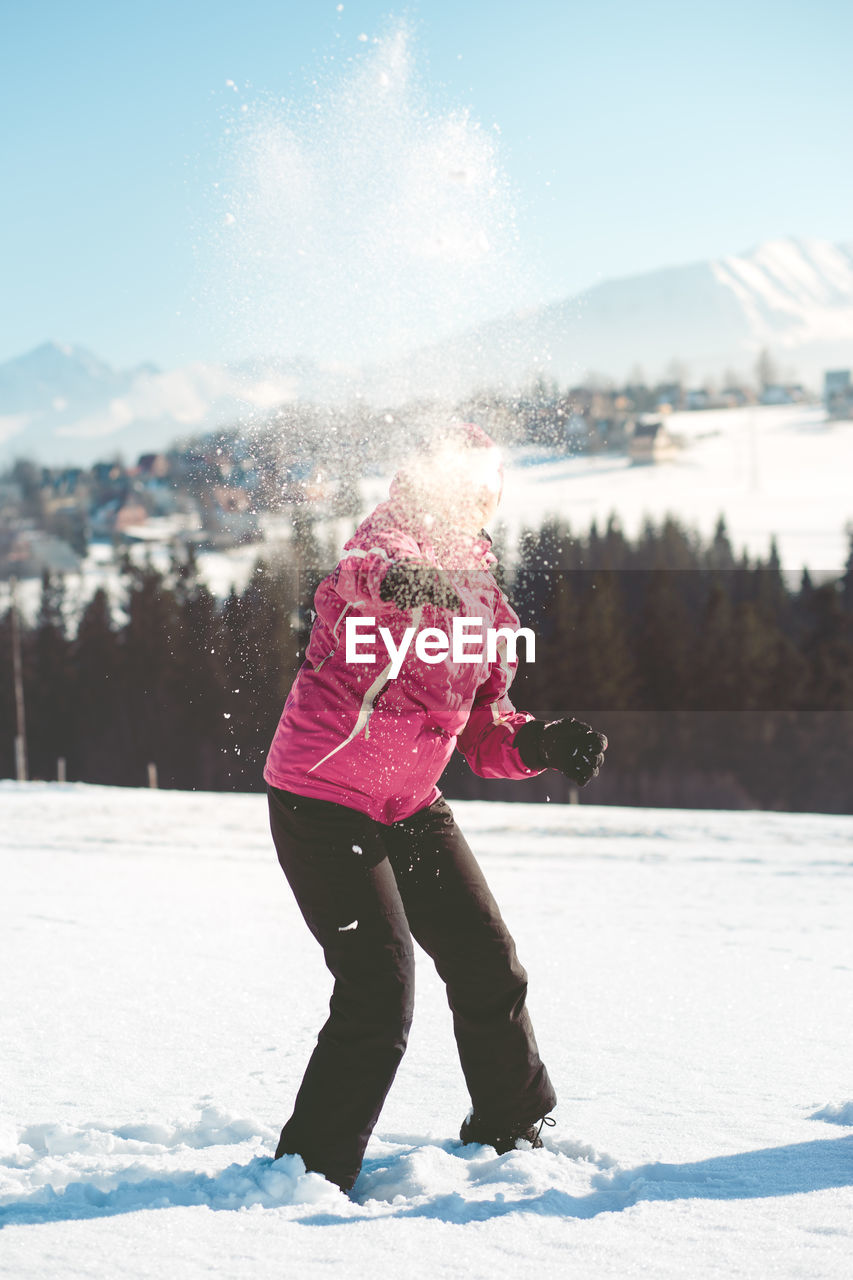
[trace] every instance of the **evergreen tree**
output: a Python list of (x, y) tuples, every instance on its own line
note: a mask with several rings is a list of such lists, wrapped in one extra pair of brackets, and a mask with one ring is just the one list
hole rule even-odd
[(73, 682), (70, 661), (70, 648), (64, 616), (65, 594), (64, 578), (44, 571), (40, 602), (35, 628), (28, 636), (29, 661), (27, 665), (28, 685), (26, 701), (27, 710), (29, 769), (31, 777), (55, 778), (58, 757), (68, 757), (73, 744), (72, 701)]
[(789, 597), (781, 569), (781, 563), (775, 538), (771, 542), (770, 552), (766, 562), (757, 561), (751, 576), (751, 590), (749, 596), (765, 617), (777, 626), (787, 629), (790, 621)]
[(812, 628), (804, 646), (804, 655), (809, 663), (810, 671), (805, 703), (811, 708), (817, 710), (853, 711), (853, 624), (843, 608), (841, 593), (834, 582), (828, 582), (815, 589), (811, 598)]
[(580, 600), (573, 587), (573, 575), (566, 573), (538, 574), (538, 586), (540, 591), (546, 580), (550, 594), (546, 604), (548, 625), (543, 625), (532, 609), (525, 615), (524, 623), (531, 626), (537, 637), (536, 663), (520, 664), (513, 688), (512, 696), (517, 705), (541, 717), (554, 717), (560, 714), (570, 714), (569, 707), (577, 705), (580, 634), (579, 630)]
[(711, 545), (705, 558), (707, 567), (712, 570), (723, 571), (733, 570), (735, 566), (735, 559), (729, 539), (725, 518), (721, 515), (717, 522)]
[(673, 711), (688, 706), (689, 693), (694, 677), (695, 634), (684, 591), (690, 575), (676, 570), (658, 569), (644, 575), (646, 590), (637, 634), (639, 675), (642, 686), (643, 705), (650, 710)]
[(634, 704), (637, 682), (634, 660), (628, 638), (628, 626), (620, 591), (621, 575), (616, 572), (599, 572), (593, 576), (582, 598), (578, 618), (578, 642), (575, 646), (573, 680), (576, 691), (574, 705), (591, 710), (624, 711)]
[(13, 670), (11, 609), (7, 609), (0, 619), (0, 777), (15, 777), (14, 741), (17, 731), (16, 710), (14, 693)]
[(72, 648), (74, 722), (73, 749), (69, 751), (69, 777), (94, 782), (117, 784), (140, 780), (131, 773), (127, 775), (119, 729), (122, 713), (121, 669), (118, 637), (113, 624), (109, 599), (103, 588), (98, 588), (82, 613)]
[(721, 711), (737, 709), (737, 687), (733, 647), (734, 625), (734, 612), (731, 599), (726, 586), (730, 579), (717, 574), (713, 580), (701, 621), (692, 672), (694, 693), (691, 702), (695, 709)]
[(215, 598), (203, 583), (185, 577), (176, 595), (179, 620), (179, 629), (175, 651), (174, 683), (181, 699), (180, 732), (185, 753), (185, 763), (181, 772), (182, 784), (211, 789), (218, 783), (221, 761), (221, 748), (224, 738), (226, 656), (220, 643), (219, 618)]
[(261, 787), (263, 764), (289, 689), (304, 655), (305, 638), (300, 636), (298, 607), (303, 591), (299, 570), (285, 563), (273, 568), (260, 559), (243, 594), (231, 593), (223, 609), (220, 623), (225, 660), (227, 727), (225, 749), (225, 770), (229, 787)]
[(156, 764), (160, 781), (165, 786), (185, 783), (186, 754), (182, 719), (184, 708), (179, 650), (181, 635), (179, 607), (174, 591), (167, 587), (164, 576), (149, 563), (142, 567), (131, 567), (126, 607), (128, 619), (121, 636), (123, 699), (121, 733), (127, 772), (143, 783), (148, 762)]
[(845, 572), (841, 580), (841, 600), (843, 609), (849, 614), (853, 614), (853, 522), (847, 526), (848, 542), (848, 553), (845, 568)]
[(621, 571), (627, 566), (629, 555), (628, 544), (617, 515), (610, 513), (604, 535), (601, 541), (600, 556), (600, 567), (607, 572)]

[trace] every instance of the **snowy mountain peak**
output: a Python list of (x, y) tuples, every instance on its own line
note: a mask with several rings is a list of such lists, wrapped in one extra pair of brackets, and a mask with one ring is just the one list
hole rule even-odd
[(117, 371), (84, 347), (55, 341), (49, 341), (0, 365), (0, 416), (41, 414), (58, 408), (63, 412), (70, 407), (78, 413), (109, 396), (117, 395), (126, 384), (128, 375)]
[(7, 362), (0, 368), (4, 372), (11, 366), (46, 375), (55, 375), (69, 369), (79, 369), (85, 371), (89, 377), (111, 376), (115, 371), (87, 348), (79, 345), (51, 340), (16, 358)]
[(853, 332), (853, 256), (843, 247), (819, 239), (789, 239), (770, 240), (748, 254), (726, 256), (711, 265), (718, 281), (733, 292), (748, 318), (758, 340), (775, 341), (786, 347), (794, 347), (808, 341), (850, 337)]
[(742, 253), (602, 282), (580, 295), (541, 309), (529, 326), (526, 347), (531, 356), (544, 351), (549, 374), (559, 380), (579, 382), (590, 369), (621, 379), (639, 364), (651, 380), (663, 376), (674, 359), (687, 368), (689, 379), (719, 378), (728, 369), (749, 374), (760, 351), (767, 347), (788, 373), (819, 388), (825, 368), (853, 365), (853, 252), (851, 246), (814, 238), (785, 237), (769, 240)]

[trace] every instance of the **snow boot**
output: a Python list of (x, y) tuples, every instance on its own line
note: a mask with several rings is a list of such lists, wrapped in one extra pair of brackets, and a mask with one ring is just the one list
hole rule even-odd
[(543, 1148), (543, 1143), (540, 1135), (543, 1125), (553, 1126), (557, 1123), (552, 1117), (546, 1116), (528, 1126), (522, 1125), (515, 1125), (504, 1128), (484, 1124), (473, 1112), (463, 1121), (460, 1131), (460, 1139), (463, 1144), (476, 1143), (493, 1147), (499, 1156), (515, 1149), (517, 1141), (524, 1140), (530, 1142), (533, 1148)]

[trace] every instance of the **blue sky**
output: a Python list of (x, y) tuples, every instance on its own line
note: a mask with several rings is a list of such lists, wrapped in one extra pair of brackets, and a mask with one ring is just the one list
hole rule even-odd
[(2, 162), (3, 167), (1, 361), (50, 338), (83, 344), (118, 366), (152, 360), (166, 367), (195, 359), (227, 359), (227, 337), (210, 325), (198, 276), (212, 269), (205, 257), (205, 229), (213, 218), (212, 185), (221, 174), (225, 119), (234, 108), (232, 79), (245, 99), (272, 94), (300, 106), (310, 102), (314, 77), (332, 79), (394, 15), (409, 17), (416, 61), (435, 109), (468, 108), (484, 127), (500, 126), (500, 162), (515, 193), (519, 237), (536, 270), (527, 275), (527, 296), (512, 296), (511, 303), (559, 298), (609, 277), (746, 249), (766, 238), (791, 234), (853, 241), (853, 76), (853, 8), (848, 1), (675, 3), (561, 0), (422, 0), (404, 7), (364, 0), (277, 1), (153, 0), (149, 3), (7, 0), (0, 9), (0, 37), (4, 46)]

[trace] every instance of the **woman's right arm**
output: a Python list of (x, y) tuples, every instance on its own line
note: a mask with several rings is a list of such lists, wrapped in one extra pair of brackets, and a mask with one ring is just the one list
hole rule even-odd
[(390, 528), (375, 533), (365, 540), (367, 546), (345, 546), (341, 559), (332, 574), (332, 582), (338, 595), (349, 604), (368, 603), (382, 609), (392, 608), (388, 601), (382, 599), (380, 592), (381, 585), (391, 565), (404, 560), (411, 561), (420, 559), (420, 550), (416, 541), (401, 531)]

